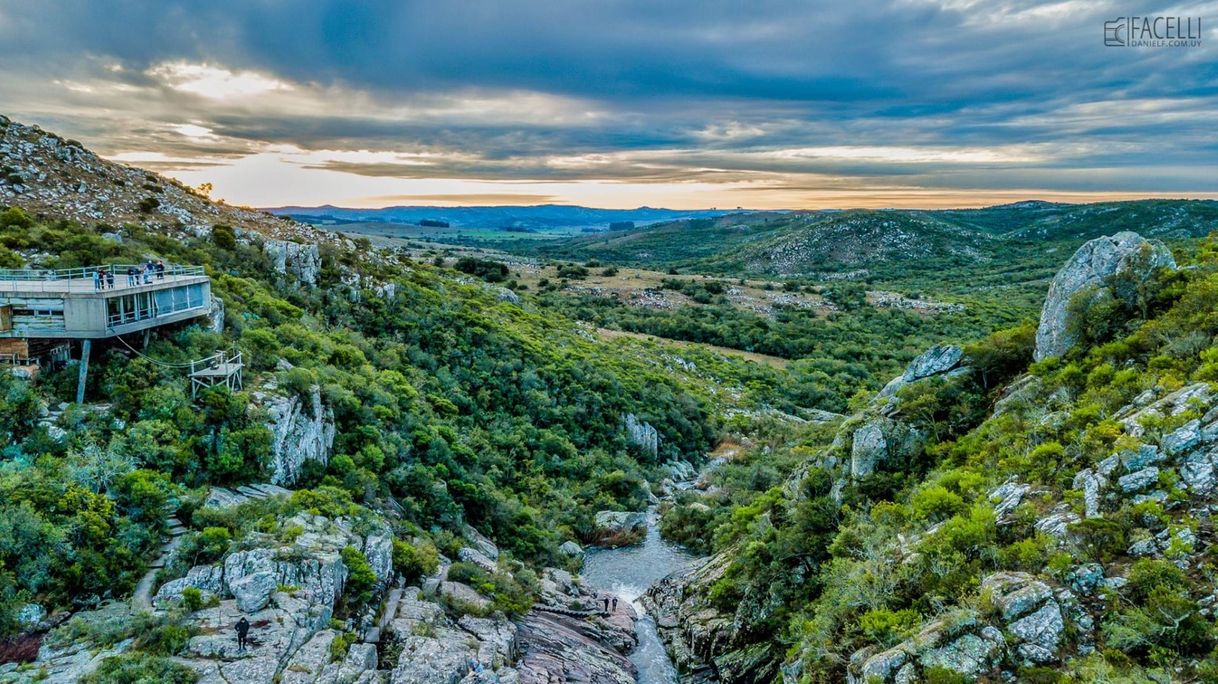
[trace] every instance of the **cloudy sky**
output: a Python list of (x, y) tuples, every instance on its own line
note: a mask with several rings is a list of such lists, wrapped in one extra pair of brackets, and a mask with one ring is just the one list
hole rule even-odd
[[(971, 206), (1030, 198), (1082, 200), (1135, 196), (1218, 197), (1218, 1), (1153, 7), (1117, 2), (970, 0), (854, 0), (843, 4), (805, 0), (453, 0), (418, 2), (407, 0), (0, 0), (0, 113), (82, 140), (102, 155), (173, 175), (192, 185), (213, 182), (215, 196), (248, 205), (570, 203), (600, 206), (736, 207)], [(1104, 21), (1132, 13), (1202, 18), (1200, 47), (1104, 47)]]

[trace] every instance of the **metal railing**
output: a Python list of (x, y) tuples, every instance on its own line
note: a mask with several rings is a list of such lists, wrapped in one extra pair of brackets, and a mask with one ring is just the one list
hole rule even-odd
[[(0, 269), (0, 281), (36, 281), (91, 280), (96, 272), (103, 268), (117, 279), (125, 277), (129, 268), (135, 268), (142, 277), (145, 270), (145, 264), (105, 264), (63, 269)], [(153, 271), (153, 278), (164, 275), (173, 276), (205, 275), (204, 266), (166, 264), (164, 271)]]

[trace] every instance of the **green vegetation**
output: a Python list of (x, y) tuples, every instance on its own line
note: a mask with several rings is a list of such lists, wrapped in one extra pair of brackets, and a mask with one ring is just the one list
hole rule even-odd
[[(895, 416), (926, 434), (926, 445), (908, 459), (883, 462), (871, 476), (843, 480), (840, 493), (832, 492), (833, 458), (850, 460), (832, 440), (837, 430), (820, 426), (751, 435), (756, 446), (710, 476), (715, 495), (685, 494), (663, 518), (663, 532), (709, 551), (730, 551), (728, 571), (708, 591), (711, 602), (742, 625), (728, 651), (762, 643), (782, 644), (757, 671), (771, 673), (784, 660), (798, 661), (806, 681), (841, 681), (851, 654), (867, 645), (892, 646), (959, 605), (987, 610), (978, 586), (982, 577), (1002, 569), (1029, 572), (1068, 586), (1071, 568), (1084, 561), (1128, 563), (1127, 548), (1135, 540), (1173, 534), (1162, 560), (1144, 559), (1131, 563), (1124, 588), (1101, 593), (1105, 606), (1097, 612), (1097, 654), (1070, 662), (1060, 674), (1030, 667), (1020, 674), (1031, 681), (1092, 681), (1102, 671), (1152, 679), (1176, 671), (1186, 680), (1206, 681), (1218, 668), (1218, 627), (1195, 599), (1212, 591), (1212, 565), (1209, 555), (1192, 556), (1192, 541), (1176, 533), (1206, 524), (1180, 503), (1189, 496), (1171, 476), (1159, 479), (1168, 500), (1123, 497), (1117, 512), (1071, 524), (1067, 540), (1054, 539), (1034, 524), (1061, 498), (1081, 517), (1081, 494), (1074, 491), (1074, 475), (1132, 444), (1112, 415), (1148, 388), (1161, 395), (1192, 382), (1218, 379), (1212, 342), (1218, 334), (1218, 240), (1176, 253), (1187, 267), (1151, 282), (1130, 307), (1094, 306), (1084, 318), (1087, 341), (1065, 357), (1031, 365), (1031, 327), (999, 332), (965, 348), (965, 363), (971, 374), (905, 386)], [(989, 492), (1007, 480), (1028, 483), (1034, 492), (999, 526)], [(1170, 419), (1148, 418), (1141, 422), (1151, 442), (1201, 414), (1192, 408)], [(991, 415), (997, 393), (1024, 371), (1023, 393)], [(796, 486), (781, 483), (797, 464), (806, 467)], [(950, 682), (953, 672), (937, 669), (923, 674)], [(1188, 558), (1194, 563), (1187, 572), (1176, 563)]]
[[(284, 283), (258, 248), (241, 242), (221, 226), (209, 238), (171, 239), (143, 228), (34, 223), (19, 210), (5, 209), (0, 246), (21, 253), (44, 253), (48, 268), (139, 260), (152, 253), (171, 263), (203, 263), (213, 278), (214, 293), (225, 301), (229, 324), (223, 336), (189, 325), (157, 334), (143, 357), (132, 357), (121, 344), (95, 345), (88, 394), (110, 404), (106, 413), (71, 407), (64, 417), (65, 436), (57, 440), (39, 423), (40, 407), (72, 398), (75, 369), (46, 373), (30, 384), (0, 373), (0, 433), (6, 435), (0, 472), (0, 624), (4, 634), (16, 629), (15, 612), (28, 601), (54, 609), (128, 593), (155, 553), (165, 511), (177, 508), (191, 527), (176, 571), (221, 558), (234, 540), (292, 509), (347, 515), (382, 497), (392, 497), (403, 510), (402, 536), (422, 535), (413, 552), (399, 551), (411, 572), (422, 573), (435, 566), (429, 537), (458, 534), (467, 522), (494, 538), (508, 554), (528, 562), (562, 562), (556, 547), (567, 538), (586, 538), (596, 509), (638, 506), (638, 492), (604, 486), (608, 478), (651, 479), (652, 469), (673, 456), (696, 457), (713, 443), (717, 429), (704, 383), (713, 371), (723, 382), (747, 384), (763, 395), (779, 383), (774, 373), (724, 359), (708, 360), (696, 379), (666, 372), (640, 344), (592, 340), (556, 313), (496, 301), (481, 285), (462, 285), (451, 271), (413, 262), (406, 270), (326, 247), (319, 287), (307, 289)], [(196, 507), (204, 486), (265, 480), (271, 436), (248, 394), (211, 389), (192, 402), (184, 374), (163, 364), (180, 364), (232, 345), (242, 348), (250, 365), (247, 387), (267, 379), (311, 402), (313, 385), (334, 415), (338, 436), (329, 466), (308, 468), (288, 511), (250, 508), (229, 515)], [(627, 448), (620, 423), (628, 411), (661, 430), (661, 452), (656, 459)], [(398, 285), (392, 299), (364, 289), (355, 303), (339, 285), (344, 269)], [(281, 358), (293, 365), (289, 371), (275, 368)], [(121, 243), (100, 237), (118, 230)]]

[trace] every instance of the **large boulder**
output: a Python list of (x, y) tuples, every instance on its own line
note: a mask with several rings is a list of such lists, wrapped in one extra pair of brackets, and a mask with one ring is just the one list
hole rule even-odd
[(1092, 240), (1080, 247), (1053, 280), (1044, 305), (1036, 337), (1037, 344), (1034, 355), (1036, 361), (1064, 354), (1077, 342), (1070, 318), (1069, 304), (1075, 295), (1087, 288), (1103, 287), (1113, 283), (1113, 296), (1128, 301), (1134, 297), (1137, 283), (1146, 281), (1160, 268), (1176, 269), (1176, 265), (1169, 249), (1159, 241), (1149, 241), (1132, 232), (1121, 232), (1109, 237), (1103, 237)]
[(307, 399), (294, 395), (285, 395), (256, 393), (254, 397), (265, 406), (270, 419), (268, 426), (272, 433), (272, 441), (270, 458), (271, 482), (276, 485), (290, 485), (295, 483), (305, 462), (317, 461), (323, 465), (328, 463), (336, 432), (333, 411), (323, 404), (319, 387), (313, 386)]
[(963, 349), (956, 345), (935, 345), (909, 363), (902, 375), (889, 382), (880, 392), (878, 398), (884, 398), (894, 396), (899, 389), (912, 382), (951, 371), (958, 367), (963, 358)]
[(872, 474), (879, 465), (891, 461), (898, 461), (914, 454), (920, 449), (924, 440), (924, 435), (916, 429), (904, 423), (886, 418), (874, 418), (864, 423), (854, 430), (851, 441), (850, 462), (850, 473), (853, 478), (862, 478)]
[(599, 511), (594, 518), (595, 532), (595, 541), (599, 544), (607, 546), (618, 546), (639, 542), (646, 535), (647, 515), (642, 512)]

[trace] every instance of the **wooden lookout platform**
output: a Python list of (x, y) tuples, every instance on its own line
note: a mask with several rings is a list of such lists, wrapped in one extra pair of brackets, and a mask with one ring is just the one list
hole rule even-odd
[(243, 366), (242, 351), (225, 352), (217, 351), (215, 355), (191, 362), (190, 373), (192, 398), (196, 397), (199, 391), (208, 387), (219, 385), (225, 385), (232, 393), (242, 390), (242, 376)]

